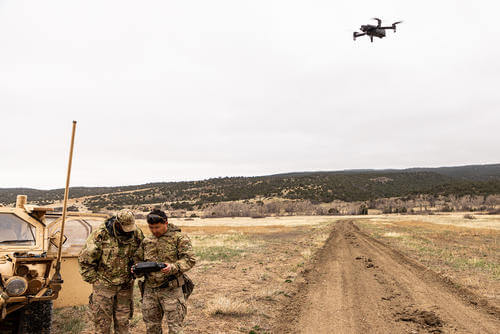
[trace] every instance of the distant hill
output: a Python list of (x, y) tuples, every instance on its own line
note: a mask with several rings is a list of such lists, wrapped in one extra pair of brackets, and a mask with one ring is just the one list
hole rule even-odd
[[(253, 177), (232, 177), (216, 178), (198, 181), (152, 183), (140, 185), (113, 187), (71, 187), (70, 198), (90, 197), (84, 201), (86, 206), (93, 209), (134, 205), (169, 202), (176, 208), (190, 208), (210, 203), (261, 198), (305, 199), (315, 202), (330, 202), (334, 200), (353, 201), (362, 201), (380, 198), (409, 196), (419, 194), (442, 195), (479, 195), (500, 194), (500, 164), (456, 167), (424, 168), (414, 168), (402, 170), (359, 170), (302, 172)], [(29, 201), (47, 204), (63, 198), (64, 190), (58, 189), (45, 191), (25, 188), (0, 189), (0, 203), (8, 204), (14, 202), (17, 194), (27, 194)]]
[(300, 172), (287, 173), (271, 175), (269, 176), (281, 176), (285, 177), (292, 176), (304, 176), (312, 174), (352, 174), (375, 173), (383, 173), (428, 172), (436, 173), (454, 178), (472, 181), (486, 181), (500, 179), (500, 164), (486, 164), (484, 165), (472, 165), (449, 167), (426, 167), (402, 169), (383, 169), (379, 170), (373, 169), (358, 169), (335, 171)]
[(405, 170), (412, 172), (426, 171), (433, 172), (448, 176), (465, 180), (476, 181), (481, 181), (498, 180), (500, 177), (500, 164), (491, 164), (487, 165), (473, 165), (457, 167), (424, 168), (413, 168)]

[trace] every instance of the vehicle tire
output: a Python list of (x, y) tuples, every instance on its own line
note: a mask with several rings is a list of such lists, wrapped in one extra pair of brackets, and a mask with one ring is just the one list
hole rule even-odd
[(21, 316), (22, 310), (19, 310), (12, 313), (8, 314), (6, 318), (2, 320), (0, 320), (0, 334), (17, 334), (19, 331), (20, 318)]
[(33, 334), (38, 333), (45, 334), (49, 334), (51, 330), (52, 320), (52, 313), (53, 303), (51, 299), (47, 301), (32, 302), (21, 310), (20, 318), (19, 323), (19, 329), (18, 333), (27, 334)]

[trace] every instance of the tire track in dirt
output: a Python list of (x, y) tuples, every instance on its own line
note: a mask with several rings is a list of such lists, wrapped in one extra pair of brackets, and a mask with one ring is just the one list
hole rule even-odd
[(285, 306), (274, 329), (274, 333), (498, 333), (500, 329), (500, 311), (479, 297), (410, 259), (399, 252), (361, 232), (351, 221), (343, 221), (335, 225), (329, 238), (322, 249), (318, 253), (312, 267), (304, 271), (304, 277), (290, 303)]

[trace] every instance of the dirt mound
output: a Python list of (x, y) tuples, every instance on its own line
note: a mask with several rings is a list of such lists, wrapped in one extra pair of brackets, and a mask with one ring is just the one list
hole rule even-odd
[(398, 311), (395, 315), (396, 319), (400, 321), (412, 322), (420, 326), (425, 329), (431, 333), (442, 333), (441, 327), (443, 326), (443, 322), (434, 312), (430, 311), (423, 311), (416, 309), (407, 309), (400, 313)]
[(460, 287), (384, 244), (362, 233), (352, 222), (344, 221), (336, 225), (325, 245), (317, 255), (314, 261), (304, 274), (290, 303), (285, 306), (274, 328), (274, 333), (497, 333), (500, 326), (500, 311), (469, 291)]

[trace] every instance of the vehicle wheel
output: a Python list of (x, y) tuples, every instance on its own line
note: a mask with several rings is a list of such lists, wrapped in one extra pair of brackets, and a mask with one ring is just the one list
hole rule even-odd
[(49, 334), (51, 330), (52, 320), (52, 313), (53, 303), (51, 300), (46, 301), (33, 302), (31, 303), (21, 310), (19, 325), (19, 333), (28, 334), (40, 333), (43, 334)]
[(9, 314), (5, 319), (1, 320), (0, 321), (0, 334), (15, 334), (19, 332), (20, 317), (23, 310), (19, 310)]

